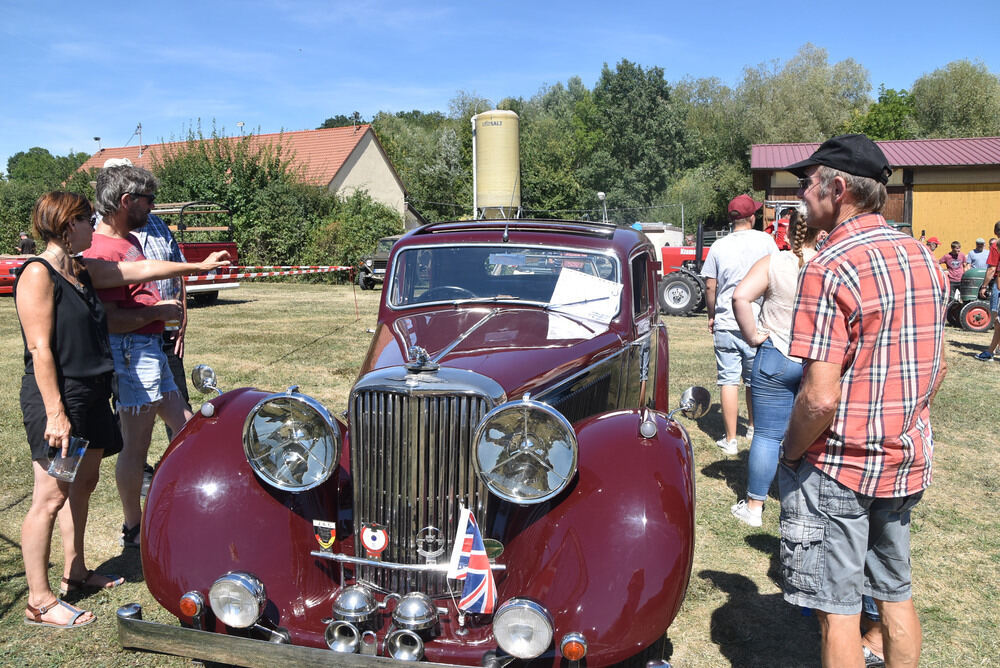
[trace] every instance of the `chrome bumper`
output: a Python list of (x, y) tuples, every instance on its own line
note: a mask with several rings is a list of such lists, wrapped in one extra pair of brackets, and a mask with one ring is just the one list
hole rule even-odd
[[(118, 609), (117, 614), (119, 641), (123, 648), (144, 650), (254, 668), (342, 666), (348, 668), (378, 668), (399, 667), (402, 662), (385, 657), (338, 653), (328, 650), (243, 638), (142, 620), (142, 607), (138, 604), (129, 604)], [(420, 668), (456, 668), (452, 665), (421, 661)]]

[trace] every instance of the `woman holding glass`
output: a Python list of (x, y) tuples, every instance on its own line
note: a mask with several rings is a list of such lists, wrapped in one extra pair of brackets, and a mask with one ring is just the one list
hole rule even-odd
[[(164, 277), (197, 273), (228, 264), (225, 252), (214, 254), (199, 265), (151, 261), (119, 264), (88, 259), (85, 266), (76, 255), (90, 246), (92, 207), (85, 197), (72, 193), (50, 192), (40, 198), (31, 212), (35, 235), (47, 245), (42, 253), (24, 263), (14, 284), (14, 300), (23, 336), (25, 369), (20, 394), (23, 420), (31, 451), (34, 481), (32, 502), (22, 526), (22, 550), (29, 593), (25, 616), (26, 623), (59, 628), (76, 628), (93, 622), (94, 615), (57, 598), (49, 586), (48, 567), (52, 532), (58, 515), (64, 550), (64, 574), (60, 593), (116, 587), (125, 581), (121, 577), (99, 574), (87, 569), (84, 557), (84, 537), (90, 497), (98, 481), (100, 461), (105, 448), (120, 448), (121, 437), (110, 409), (112, 362), (104, 310), (94, 291), (95, 287), (110, 287)], [(58, 451), (67, 456), (71, 436), (89, 440), (90, 444), (71, 483), (48, 475), (48, 460)], [(156, 304), (164, 319), (178, 316), (181, 307), (175, 299)]]

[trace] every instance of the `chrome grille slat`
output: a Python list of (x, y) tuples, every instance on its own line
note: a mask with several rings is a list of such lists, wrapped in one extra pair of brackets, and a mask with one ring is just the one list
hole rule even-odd
[[(415, 536), (423, 527), (432, 526), (444, 532), (446, 543), (445, 553), (438, 559), (445, 562), (451, 554), (460, 503), (471, 509), (482, 526), (492, 508), (489, 493), (479, 480), (473, 464), (472, 435), (482, 418), (495, 404), (490, 397), (467, 392), (447, 394), (377, 388), (354, 390), (350, 403), (351, 464), (353, 479), (355, 548), (359, 556), (365, 555), (360, 535), (363, 524), (373, 522), (387, 526), (389, 544), (381, 557), (383, 561), (404, 564), (424, 563), (416, 552)], [(446, 580), (441, 574), (382, 569), (360, 565), (355, 575), (358, 581), (385, 591), (396, 592), (422, 591), (432, 596), (447, 595)]]

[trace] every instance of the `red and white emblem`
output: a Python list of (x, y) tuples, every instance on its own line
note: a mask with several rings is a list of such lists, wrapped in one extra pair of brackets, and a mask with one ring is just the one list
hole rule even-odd
[(386, 528), (381, 525), (373, 523), (367, 523), (362, 526), (361, 539), (363, 545), (367, 553), (370, 558), (378, 559), (388, 544), (388, 536)]

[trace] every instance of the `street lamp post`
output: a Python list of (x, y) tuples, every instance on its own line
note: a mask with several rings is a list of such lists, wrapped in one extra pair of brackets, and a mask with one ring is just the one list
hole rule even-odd
[(602, 222), (607, 223), (608, 221), (607, 211), (606, 204), (606, 194), (602, 191), (597, 193), (598, 198), (601, 202), (602, 206)]

